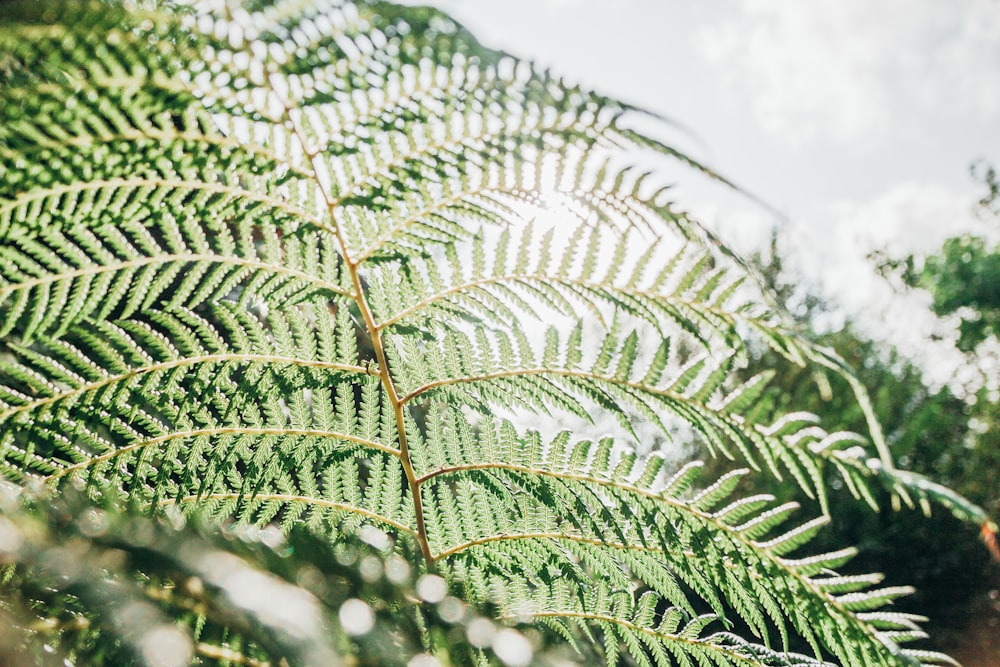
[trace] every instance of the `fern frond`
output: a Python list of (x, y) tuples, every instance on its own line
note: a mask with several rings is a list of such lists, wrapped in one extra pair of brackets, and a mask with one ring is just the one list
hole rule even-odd
[(0, 249), (0, 313), (4, 318), (0, 336), (16, 335), (26, 344), (36, 337), (60, 338), (79, 321), (127, 318), (151, 306), (196, 308), (203, 303), (223, 300), (233, 295), (244, 303), (295, 302), (321, 294), (333, 299), (351, 295), (341, 278), (335, 252), (320, 239), (312, 246), (292, 240), (282, 241), (280, 229), (257, 224), (237, 238), (229, 228), (204, 229), (192, 218), (178, 226), (171, 217), (164, 217), (153, 233), (142, 221), (120, 220), (113, 226), (103, 225), (92, 231), (77, 218), (67, 230), (48, 227), (39, 233), (8, 234), (6, 245)]
[[(484, 48), (459, 25), (437, 10), (364, 0), (102, 3), (5, 2), (0, 42), (0, 473), (22, 486), (40, 480), (56, 490), (82, 486), (95, 502), (123, 501), (152, 514), (178, 504), (188, 514), (295, 531), (303, 524), (330, 543), (374, 527), (402, 554), (420, 553), (419, 572), (434, 570), (473, 603), (498, 604), (505, 619), (523, 618), (587, 654), (592, 643), (610, 664), (813, 665), (828, 659), (847, 665), (936, 664), (942, 657), (898, 647), (922, 636), (915, 619), (888, 610), (902, 589), (878, 588), (878, 577), (836, 575), (850, 550), (809, 556), (809, 541), (827, 518), (792, 524), (793, 505), (737, 494), (742, 472), (700, 485), (696, 463), (682, 468), (644, 439), (648, 424), (676, 445), (695, 444), (797, 483), (827, 509), (825, 472), (835, 470), (851, 491), (875, 505), (872, 480), (917, 503), (932, 498), (970, 519), (986, 515), (948, 490), (893, 468), (874, 424), (875, 457), (855, 436), (827, 433), (798, 413), (764, 426), (747, 418), (769, 379), (734, 380), (752, 337), (761, 338), (789, 359), (848, 373), (839, 361), (788, 328), (756, 287), (747, 265), (672, 202), (668, 183), (628, 165), (637, 150), (651, 150), (711, 176), (711, 171), (672, 148), (628, 129), (632, 107), (576, 87), (513, 57)], [(565, 416), (608, 425), (609, 436), (595, 442), (560, 431)], [(811, 645), (816, 659), (783, 653), (795, 634)], [(442, 652), (449, 635), (426, 631), (423, 649)], [(751, 642), (726, 632), (732, 619), (749, 628)]]
[[(405, 267), (403, 288), (381, 296), (386, 304), (378, 304), (379, 328), (415, 326), (460, 312), (484, 322), (505, 315), (505, 324), (512, 328), (524, 315), (537, 316), (553, 310), (564, 315), (574, 315), (582, 305), (600, 319), (610, 307), (661, 328), (680, 327), (707, 345), (718, 334), (729, 335), (738, 320), (753, 316), (751, 302), (729, 303), (741, 280), (727, 280), (723, 271), (705, 272), (710, 255), (682, 247), (666, 238), (652, 245), (640, 230), (610, 232), (607, 228), (579, 225), (566, 230), (568, 239), (555, 250), (542, 243), (543, 234), (530, 227), (508, 228), (489, 242), (483, 233), (473, 238), (469, 250), (460, 254), (453, 250), (446, 257), (412, 258)], [(633, 265), (623, 265), (622, 258), (635, 254), (643, 247), (647, 248)], [(468, 257), (483, 257), (482, 262), (469, 264)]]
[(610, 662), (620, 651), (629, 654), (636, 664), (649, 666), (704, 665), (723, 667), (815, 667), (826, 664), (803, 656), (775, 651), (748, 642), (728, 632), (705, 632), (705, 627), (720, 621), (715, 615), (690, 616), (671, 607), (663, 611), (657, 609), (658, 601), (655, 595), (646, 592), (636, 601), (625, 591), (613, 590), (602, 584), (588, 589), (583, 599), (576, 599), (556, 581), (546, 589), (545, 599), (559, 602), (534, 611), (532, 616), (540, 622), (567, 631), (571, 628), (580, 634), (600, 635)]
[[(486, 608), (472, 608), (445, 594), (434, 602), (421, 601), (421, 574), (407, 564), (405, 547), (371, 526), (344, 534), (335, 546), (298, 526), (283, 535), (275, 528), (232, 527), (222, 536), (201, 512), (187, 521), (177, 514), (157, 519), (104, 506), (96, 507), (71, 492), (68, 499), (33, 496), (15, 501), (0, 496), (0, 529), (8, 541), (1, 557), (5, 572), (0, 584), (4, 602), (0, 615), (6, 622), (0, 630), (0, 655), (5, 665), (50, 664), (234, 665), (293, 664), (309, 667), (328, 667), (356, 662), (402, 667), (425, 652), (427, 642), (437, 644), (436, 655), (455, 664), (503, 665), (491, 647), (464, 638), (469, 628), (493, 628)], [(532, 664), (557, 665), (561, 651), (551, 645), (538, 647)]]
[[(134, 501), (158, 503), (167, 498), (208, 497), (252, 501), (247, 516), (259, 514), (265, 497), (274, 505), (307, 503), (315, 496), (315, 508), (352, 509), (395, 526), (408, 526), (394, 470), (385, 482), (373, 473), (372, 482), (396, 491), (363, 498), (357, 485), (359, 458), (384, 466), (398, 454), (394, 430), (385, 431), (381, 420), (382, 400), (377, 381), (356, 363), (353, 324), (344, 310), (335, 323), (327, 323), (325, 302), (311, 308), (270, 313), (265, 323), (234, 305), (214, 307), (211, 320), (188, 310), (154, 313), (141, 320), (124, 320), (54, 342), (43, 352), (23, 347), (12, 348), (18, 359), (5, 365), (6, 382), (0, 416), (6, 473), (16, 480), (41, 475), (53, 481), (79, 478), (96, 487), (122, 486)], [(331, 390), (338, 377), (347, 378), (347, 392)], [(349, 388), (351, 381), (361, 385), (358, 398)], [(350, 360), (337, 361), (337, 352), (351, 354)]]
[(862, 618), (860, 613), (881, 610), (905, 589), (868, 589), (878, 578), (866, 577), (849, 582), (820, 575), (851, 557), (849, 552), (804, 559), (791, 558), (826, 522), (825, 518), (787, 528), (793, 504), (771, 507), (763, 497), (752, 515), (734, 509), (731, 497), (740, 475), (729, 475), (687, 500), (674, 494), (692, 481), (686, 474), (675, 489), (655, 474), (656, 483), (643, 486), (634, 480), (651, 478), (642, 461), (628, 456), (613, 465), (613, 442), (570, 444), (565, 435), (545, 447), (519, 437), (509, 424), (494, 425), (487, 420), (479, 424), (480, 431), (496, 430), (494, 450), (498, 460), (447, 466), (430, 471), (421, 477), (431, 512), (428, 523), (437, 557), (453, 564), (466, 582), (484, 582), (482, 590), (469, 583), (472, 599), (491, 599), (489, 583), (499, 576), (520, 581), (520, 596), (507, 592), (501, 604), (511, 616), (529, 615), (548, 599), (537, 587), (557, 579), (570, 587), (562, 597), (572, 597), (572, 591), (586, 591), (595, 579), (626, 592), (634, 589), (633, 579), (676, 608), (693, 614), (690, 590), (721, 617), (731, 610), (767, 644), (775, 630), (787, 642), (786, 623), (813, 646), (819, 656), (827, 649), (844, 664), (906, 664), (889, 634), (895, 626), (879, 617)]
[[(637, 423), (654, 424), (670, 442), (678, 422), (694, 430), (710, 450), (732, 458), (739, 457), (754, 468), (765, 468), (780, 479), (788, 474), (811, 497), (818, 497), (825, 512), (827, 507), (825, 469), (833, 468), (855, 494), (876, 505), (868, 485), (881, 474), (902, 488), (920, 489), (916, 481), (900, 482), (893, 471), (882, 472), (860, 444), (865, 441), (852, 434), (828, 434), (816, 426), (811, 415), (790, 415), (767, 427), (747, 421), (742, 414), (766, 386), (766, 377), (753, 378), (731, 390), (725, 385), (730, 379), (730, 360), (714, 361), (709, 356), (696, 357), (683, 367), (670, 357), (671, 340), (665, 338), (648, 361), (640, 360), (636, 330), (624, 335), (614, 323), (608, 336), (587, 343), (577, 328), (562, 340), (556, 329), (549, 329), (546, 344), (541, 351), (517, 328), (508, 335), (501, 329), (468, 336), (455, 329), (429, 337), (439, 342), (403, 339), (399, 347), (408, 353), (393, 366), (401, 369), (402, 402), (406, 404), (442, 400), (473, 406), (484, 413), (513, 407), (542, 414), (558, 409), (588, 420), (595, 405), (606, 415), (613, 415), (634, 438)], [(597, 350), (596, 356), (583, 350)]]

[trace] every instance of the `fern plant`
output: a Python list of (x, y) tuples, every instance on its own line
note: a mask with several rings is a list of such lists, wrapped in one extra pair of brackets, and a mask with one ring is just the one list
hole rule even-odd
[[(183, 666), (190, 664), (247, 665), (274, 664), (331, 666), (345, 664), (401, 667), (430, 658), (424, 647), (432, 646), (443, 664), (511, 664), (510, 656), (530, 646), (526, 637), (516, 628), (498, 628), (490, 618), (490, 609), (471, 607), (449, 594), (444, 581), (438, 575), (422, 574), (412, 567), (407, 543), (395, 544), (387, 534), (370, 525), (355, 533), (340, 534), (335, 544), (299, 525), (283, 536), (276, 527), (226, 526), (222, 531), (204, 518), (187, 523), (182, 516), (152, 517), (110, 505), (94, 506), (72, 489), (61, 498), (0, 496), (0, 536), (3, 559), (12, 564), (0, 582), (4, 602), (0, 613), (0, 663), (7, 667), (44, 667), (70, 664)], [(521, 629), (545, 645), (532, 653), (532, 664), (550, 666), (565, 664), (567, 649), (527, 627)], [(571, 656), (592, 662), (598, 658), (591, 653)]]
[[(812, 554), (806, 545), (825, 521), (828, 474), (870, 505), (879, 486), (909, 503), (937, 500), (959, 516), (991, 526), (978, 508), (930, 481), (894, 468), (874, 421), (869, 438), (824, 431), (803, 413), (762, 425), (749, 417), (768, 376), (737, 384), (735, 372), (749, 340), (764, 340), (792, 361), (850, 374), (835, 357), (786, 327), (739, 258), (673, 204), (660, 177), (628, 166), (643, 152), (719, 178), (680, 152), (631, 128), (639, 110), (571, 85), (514, 57), (484, 48), (460, 26), (436, 10), (372, 1), (99, 2), (9, 2), (0, 7), (0, 336), (0, 471), (14, 485), (82, 489), (91, 501), (156, 514), (172, 508), (216, 522), (307, 529), (334, 545), (365, 526), (385, 531), (419, 571), (441, 577), (471, 605), (601, 652), (609, 665), (935, 664), (947, 657), (903, 645), (922, 636), (915, 618), (887, 607), (906, 589), (878, 587), (880, 577), (836, 575), (852, 551)], [(796, 519), (793, 505), (736, 492), (744, 474), (789, 476), (818, 501), (819, 517)], [(745, 462), (747, 468), (707, 481), (677, 453), (688, 445)], [(202, 663), (236, 664), (222, 631), (198, 655)], [(278, 642), (262, 642), (253, 660), (298, 660)], [(446, 647), (424, 626), (425, 649), (447, 663)], [(477, 648), (478, 661), (499, 659)]]

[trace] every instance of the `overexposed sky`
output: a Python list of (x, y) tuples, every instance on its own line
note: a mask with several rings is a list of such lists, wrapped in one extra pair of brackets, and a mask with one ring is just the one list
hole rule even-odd
[[(985, 191), (969, 177), (969, 163), (984, 158), (1000, 167), (1000, 0), (720, 0), (699, 3), (663, 0), (431, 0), (469, 28), (484, 44), (535, 60), (574, 81), (670, 117), (692, 133), (678, 140), (699, 158), (787, 216), (782, 233), (806, 279), (861, 318), (880, 323), (878, 331), (918, 357), (932, 331), (947, 338), (949, 333), (926, 312), (927, 299), (918, 294), (900, 301), (875, 275), (865, 255), (876, 247), (898, 254), (933, 251), (947, 236), (979, 226), (972, 205)], [(751, 203), (693, 187), (683, 202), (746, 252), (763, 239), (775, 219)], [(932, 355), (943, 358), (940, 343)]]
[(701, 3), (655, 0), (433, 0), (472, 30), (485, 44), (533, 59), (603, 92), (663, 113), (690, 128), (706, 143), (705, 159), (783, 210), (841, 196), (875, 197), (900, 181), (930, 181), (968, 190), (967, 164), (980, 155), (1000, 157), (1000, 0), (719, 0)]

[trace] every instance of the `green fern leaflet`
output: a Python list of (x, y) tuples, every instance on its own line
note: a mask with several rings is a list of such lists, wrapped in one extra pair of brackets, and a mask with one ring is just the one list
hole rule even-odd
[[(870, 503), (878, 486), (912, 502), (936, 500), (973, 522), (987, 517), (948, 490), (893, 468), (876, 427), (872, 446), (855, 435), (824, 432), (805, 414), (762, 425), (746, 417), (769, 378), (734, 381), (748, 339), (765, 340), (792, 361), (840, 369), (838, 360), (790, 331), (756, 288), (749, 269), (672, 202), (665, 182), (629, 166), (640, 151), (716, 177), (684, 155), (628, 128), (640, 111), (564, 82), (520, 60), (482, 47), (463, 28), (436, 10), (357, 0), (210, 2), (12, 2), (0, 10), (0, 474), (17, 485), (85, 489), (89, 498), (157, 512), (172, 506), (219, 521), (308, 528), (332, 543), (366, 525), (389, 533), (422, 571), (437, 573), (474, 605), (494, 605), (501, 620), (533, 624), (578, 646), (598, 646), (608, 664), (755, 666), (833, 662), (854, 667), (947, 663), (947, 657), (902, 647), (922, 635), (914, 618), (886, 607), (905, 589), (878, 587), (879, 576), (837, 576), (851, 550), (815, 555), (803, 548), (826, 520), (793, 518), (794, 506), (736, 493), (742, 474), (789, 476), (825, 510), (829, 474)], [(705, 481), (676, 453), (694, 442), (707, 452), (744, 461), (748, 470)], [(814, 657), (786, 653), (802, 644)], [(228, 653), (203, 649), (201, 661)]]

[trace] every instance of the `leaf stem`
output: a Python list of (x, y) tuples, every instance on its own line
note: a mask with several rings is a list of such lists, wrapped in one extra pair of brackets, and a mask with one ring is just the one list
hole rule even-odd
[(347, 270), (353, 284), (353, 296), (367, 330), (377, 360), (380, 380), (394, 413), (399, 448), (398, 454), (412, 499), (416, 526), (416, 538), (423, 556), (428, 566), (432, 566), (435, 560), (429, 542), (421, 496), (420, 481), (417, 476), (411, 459), (406, 428), (403, 401), (400, 397), (391, 374), (382, 336), (367, 299), (367, 289), (360, 275), (360, 262), (352, 259), (336, 215), (339, 200), (333, 197), (319, 175), (321, 170), (317, 166), (318, 154), (309, 150), (305, 133), (296, 119), (298, 115), (291, 112), (295, 109), (280, 94), (272, 82), (271, 90), (281, 100), (292, 132), (300, 144), (304, 154), (308, 157), (314, 178), (324, 199), (332, 223), (327, 229), (333, 233), (338, 243)]

